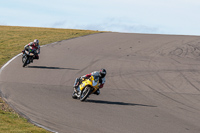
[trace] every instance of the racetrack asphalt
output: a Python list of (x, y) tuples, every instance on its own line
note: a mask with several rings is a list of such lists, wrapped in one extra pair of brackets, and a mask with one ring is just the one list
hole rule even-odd
[[(23, 69), (22, 65), (21, 56), (18, 57), (11, 62), (1, 71), (0, 78), (0, 90), (5, 100), (16, 110), (33, 122), (59, 133), (200, 133), (200, 37), (196, 36), (161, 35), (122, 33), (99, 33), (62, 41), (47, 45), (41, 48), (40, 60), (36, 60), (31, 64)], [(75, 78), (99, 69), (104, 68), (107, 70), (106, 83), (100, 95), (91, 95), (84, 103), (72, 98), (73, 86)]]

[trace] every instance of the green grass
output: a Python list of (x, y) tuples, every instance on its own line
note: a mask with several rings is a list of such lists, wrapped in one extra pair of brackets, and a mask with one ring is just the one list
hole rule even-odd
[(11, 108), (0, 98), (0, 133), (49, 133), (49, 131), (46, 131), (46, 130), (33, 125), (34, 124), (29, 123), (26, 119), (20, 116)]
[(0, 132), (3, 133), (49, 133), (49, 131), (47, 131), (41, 128), (37, 127), (32, 124), (28, 123), (26, 119), (21, 117), (17, 114), (12, 112), (7, 112), (0, 110)]
[[(99, 33), (101, 32), (97, 31), (83, 30), (63, 29), (45, 28), (28, 27), (6, 26), (0, 26), (0, 68), (8, 61), (13, 57), (18, 54), (23, 50), (24, 46), (35, 39), (37, 39), (40, 41), (40, 45), (43, 45), (67, 39), (73, 38), (90, 34)], [(27, 121), (27, 120), (20, 116), (16, 113), (3, 101), (1, 97), (0, 98), (0, 133), (47, 133), (49, 132), (32, 124), (28, 122)]]

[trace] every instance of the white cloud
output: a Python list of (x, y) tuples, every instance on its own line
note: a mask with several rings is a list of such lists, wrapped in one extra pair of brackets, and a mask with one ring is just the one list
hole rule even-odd
[(155, 34), (163, 32), (162, 30), (157, 27), (155, 26), (156, 27), (145, 25), (140, 24), (133, 22), (127, 22), (121, 21), (126, 18), (121, 19), (117, 18), (108, 18), (104, 20), (99, 22), (93, 23), (77, 23), (73, 24), (70, 22), (66, 21), (62, 21), (51, 24), (57, 28), (64, 28), (81, 29), (91, 30), (106, 31), (122, 32), (131, 33), (155, 33)]

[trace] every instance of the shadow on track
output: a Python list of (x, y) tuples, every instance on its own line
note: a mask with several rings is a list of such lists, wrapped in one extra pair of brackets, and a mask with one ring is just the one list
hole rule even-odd
[(153, 107), (158, 107), (156, 106), (149, 105), (139, 104), (130, 103), (120, 102), (114, 102), (110, 101), (96, 100), (87, 100), (86, 102), (94, 103), (105, 104), (118, 105), (122, 105), (135, 106), (140, 106)]
[(58, 67), (54, 67), (40, 66), (29, 66), (26, 68), (33, 68), (46, 69), (65, 69), (74, 70), (78, 70), (80, 69), (68, 68), (64, 68)]

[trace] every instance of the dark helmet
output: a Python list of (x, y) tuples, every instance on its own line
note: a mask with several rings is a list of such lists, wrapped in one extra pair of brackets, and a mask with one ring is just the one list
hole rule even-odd
[(39, 44), (39, 40), (37, 39), (35, 39), (33, 43), (36, 45), (34, 46), (38, 46)]
[(105, 77), (107, 72), (106, 71), (105, 69), (101, 69), (99, 74), (101, 78), (104, 78)]

